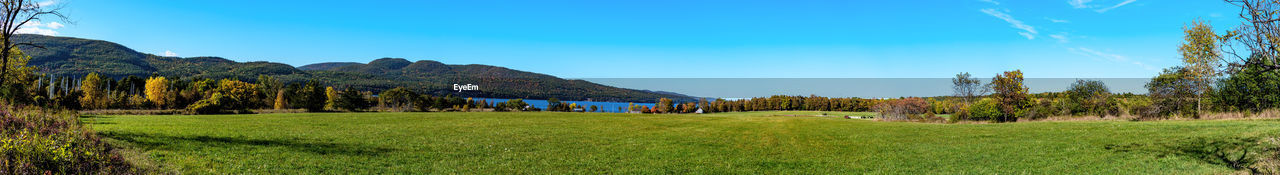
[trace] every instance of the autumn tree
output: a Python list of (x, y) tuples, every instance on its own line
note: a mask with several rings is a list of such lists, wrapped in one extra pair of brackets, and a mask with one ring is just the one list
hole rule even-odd
[(991, 85), (995, 93), (995, 98), (1003, 115), (995, 119), (997, 122), (1005, 122), (1014, 121), (1023, 114), (1024, 110), (1030, 105), (1029, 101), (1028, 88), (1023, 85), (1023, 73), (1018, 69), (1013, 71), (1007, 71), (995, 76), (992, 80)]
[(659, 113), (663, 113), (674, 112), (674, 105), (675, 105), (673, 100), (668, 98), (660, 98), (656, 104), (655, 105), (654, 109)]
[(711, 105), (710, 104), (706, 98), (700, 98), (697, 107), (704, 110), (704, 112), (709, 112), (711, 111), (707, 111), (711, 109), (709, 105)]
[(226, 97), (231, 99), (230, 103), (221, 104), (225, 109), (232, 110), (243, 110), (259, 106), (261, 104), (255, 104), (262, 95), (258, 89), (258, 85), (236, 80), (232, 80), (224, 79), (219, 81), (217, 88), (213, 91), (220, 93)]
[(275, 96), (276, 96), (273, 105), (273, 109), (278, 109), (276, 110), (284, 109), (288, 108), (287, 98), (285, 96), (285, 91), (283, 90), (278, 90)]
[(330, 110), (332, 110), (337, 109), (336, 104), (337, 101), (339, 97), (339, 92), (337, 91), (332, 87), (326, 87), (322, 90), (324, 91), (319, 91), (317, 92), (321, 92), (322, 96), (326, 100), (322, 103), (323, 109)]
[(921, 114), (925, 114), (929, 108), (928, 103), (924, 99), (916, 97), (911, 97), (909, 98), (890, 100), (888, 102), (879, 104), (875, 107), (875, 111), (881, 116), (880, 118), (884, 120), (895, 121), (900, 121), (920, 118)]
[(1218, 43), (1219, 37), (1213, 33), (1211, 26), (1201, 21), (1194, 21), (1188, 27), (1184, 27), (1185, 36), (1184, 41), (1178, 50), (1181, 54), (1184, 65), (1185, 73), (1183, 77), (1187, 78), (1192, 84), (1191, 89), (1196, 99), (1196, 115), (1200, 115), (1203, 104), (1202, 96), (1212, 90), (1212, 82), (1217, 75), (1220, 60), (1222, 56), (1218, 48)]
[(98, 73), (90, 73), (82, 80), (80, 88), (84, 95), (80, 98), (80, 102), (82, 107), (90, 109), (101, 109), (106, 108), (107, 102), (105, 90), (102, 86), (102, 80)]
[(0, 85), (4, 84), (11, 78), (5, 75), (9, 75), (10, 59), (14, 57), (14, 53), (9, 51), (16, 50), (20, 46), (30, 46), (41, 47), (30, 43), (15, 43), (12, 39), (26, 25), (33, 22), (42, 20), (46, 17), (53, 17), (68, 23), (66, 16), (59, 12), (60, 7), (54, 7), (35, 0), (4, 0), (0, 2), (0, 36), (0, 52), (0, 60), (0, 68), (5, 68), (0, 70)]
[[(36, 67), (27, 65), (31, 58), (20, 50), (15, 48), (4, 53), (9, 53), (9, 59), (5, 61), (5, 67), (0, 67), (8, 74), (4, 74), (2, 79), (13, 80), (6, 82), (0, 83), (0, 95), (7, 101), (11, 103), (24, 103), (31, 99), (33, 95), (38, 94), (39, 84), (34, 87), (29, 83), (38, 79), (35, 71)], [(27, 91), (29, 90), (36, 90), (34, 91)]]
[(405, 88), (401, 87), (398, 87), (393, 89), (381, 92), (379, 95), (382, 104), (394, 110), (399, 111), (408, 111), (413, 105), (416, 100), (419, 96), (418, 94)]
[(170, 92), (169, 87), (169, 81), (164, 77), (152, 77), (147, 79), (144, 88), (144, 93), (146, 96), (147, 100), (160, 107), (163, 108), (171, 104), (173, 98)]

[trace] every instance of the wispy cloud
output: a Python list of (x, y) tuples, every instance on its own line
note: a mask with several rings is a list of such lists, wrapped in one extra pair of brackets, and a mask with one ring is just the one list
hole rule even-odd
[(1070, 23), (1070, 21), (1066, 20), (1057, 19), (1051, 18), (1046, 18), (1048, 17), (1044, 18), (1050, 21), (1050, 22), (1057, 23)]
[(1095, 11), (1099, 13), (1104, 13), (1113, 9), (1121, 7), (1137, 1), (1138, 0), (1126, 0), (1122, 2), (1113, 6), (1096, 10)]
[(163, 56), (170, 57), (177, 57), (178, 55), (177, 53), (167, 50), (163, 53), (165, 55)]
[(995, 5), (999, 5), (1001, 4), (997, 1), (993, 0), (980, 0), (978, 1), (984, 2), (991, 3)]
[(1011, 24), (1012, 27), (1022, 30), (1022, 32), (1018, 32), (1018, 34), (1032, 40), (1035, 38), (1038, 32), (1034, 27), (1026, 24), (1016, 19), (1010, 15), (995, 9), (987, 8), (989, 9), (981, 9), (981, 13), (982, 12), (989, 15), (1003, 20)]
[(1085, 56), (1104, 59), (1116, 62), (1123, 63), (1128, 63), (1136, 65), (1143, 68), (1147, 70), (1156, 70), (1155, 67), (1151, 66), (1139, 61), (1132, 60), (1127, 57), (1122, 55), (1112, 54), (1106, 53), (1083, 47), (1076, 48), (1069, 48), (1067, 49), (1073, 53)]
[(1093, 0), (1068, 0), (1068, 3), (1075, 8), (1088, 8), (1090, 7), (1087, 3), (1091, 2)]
[(1057, 39), (1059, 43), (1068, 43), (1069, 41), (1069, 39), (1066, 33), (1058, 33), (1060, 34), (1055, 34), (1047, 35), (1051, 38)]

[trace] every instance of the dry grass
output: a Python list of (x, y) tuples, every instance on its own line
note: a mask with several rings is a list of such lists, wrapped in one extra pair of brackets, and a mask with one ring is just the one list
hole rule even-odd
[(168, 115), (183, 114), (186, 112), (184, 110), (174, 109), (159, 110), (149, 109), (107, 109), (105, 110), (82, 110), (78, 112), (82, 115)]

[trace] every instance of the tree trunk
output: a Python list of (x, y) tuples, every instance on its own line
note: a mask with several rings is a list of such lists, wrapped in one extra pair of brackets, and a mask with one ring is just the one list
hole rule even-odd
[(1202, 106), (1202, 101), (1201, 94), (1197, 94), (1197, 108), (1195, 118), (1198, 119), (1199, 119), (1202, 114), (1202, 110), (1201, 112)]

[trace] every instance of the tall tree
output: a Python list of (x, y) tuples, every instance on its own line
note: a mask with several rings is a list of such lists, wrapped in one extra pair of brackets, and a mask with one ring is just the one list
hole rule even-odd
[(29, 96), (36, 94), (35, 92), (27, 92), (29, 83), (37, 79), (35, 72), (36, 68), (27, 64), (31, 59), (31, 57), (25, 54), (20, 50), (16, 48), (3, 53), (9, 53), (8, 60), (5, 61), (5, 67), (1, 67), (4, 71), (9, 73), (3, 75), (0, 79), (13, 80), (5, 83), (0, 83), (0, 95), (7, 101), (11, 103), (18, 103), (30, 100)]
[(284, 109), (288, 108), (287, 101), (285, 95), (285, 91), (283, 90), (278, 90), (274, 101), (273, 108), (278, 110), (280, 109)]
[(987, 88), (983, 87), (980, 80), (972, 77), (970, 73), (966, 72), (963, 72), (956, 75), (956, 77), (952, 79), (954, 95), (962, 98), (965, 103), (971, 103), (975, 97), (983, 95), (987, 92)]
[(1195, 95), (1196, 99), (1196, 112), (1198, 116), (1203, 108), (1202, 97), (1212, 89), (1212, 82), (1218, 73), (1219, 61), (1223, 59), (1218, 46), (1219, 37), (1212, 31), (1212, 27), (1201, 21), (1193, 21), (1190, 25), (1184, 28), (1185, 37), (1184, 42), (1178, 49), (1182, 56), (1182, 61), (1184, 62), (1185, 76), (1192, 84), (1192, 91)]
[(168, 105), (170, 105), (170, 102), (173, 97), (169, 91), (169, 81), (164, 77), (153, 77), (146, 80), (144, 91), (146, 98), (160, 108), (164, 108)]
[(318, 92), (322, 95), (323, 99), (325, 99), (322, 104), (323, 108), (324, 109), (329, 110), (333, 110), (338, 108), (335, 106), (337, 101), (339, 97), (339, 93), (334, 88), (330, 86), (331, 87), (326, 87), (321, 91), (316, 91)]
[[(64, 22), (68, 22), (66, 17), (58, 11), (62, 8), (52, 6), (47, 3), (37, 2), (34, 0), (0, 0), (0, 36), (0, 46), (0, 52), (0, 60), (0, 67), (9, 68), (9, 60), (13, 53), (7, 51), (14, 50), (19, 46), (28, 46), (41, 47), (30, 43), (15, 43), (12, 39), (18, 32), (24, 26), (34, 21), (39, 21), (46, 17), (55, 17)], [(5, 84), (7, 79), (8, 69), (0, 69), (0, 84)], [(49, 2), (57, 2), (55, 1), (46, 1)]]
[(393, 89), (381, 92), (379, 95), (380, 102), (384, 105), (391, 108), (392, 110), (401, 111), (408, 111), (413, 105), (419, 95), (414, 92), (402, 87), (398, 87)]
[(96, 73), (90, 73), (82, 80), (80, 88), (84, 95), (80, 99), (81, 106), (85, 108), (92, 109), (101, 109), (106, 107), (106, 95), (102, 86), (102, 80), (100, 76)]
[(327, 88), (327, 89), (321, 86), (318, 81), (312, 80), (307, 82), (301, 90), (304, 97), (302, 101), (303, 108), (310, 112), (318, 112), (326, 110), (326, 105), (329, 100), (327, 97), (326, 91), (332, 91), (331, 87)]
[(1022, 116), (1024, 109), (1029, 105), (1028, 88), (1023, 85), (1023, 73), (1019, 70), (1015, 70), (1013, 71), (1007, 71), (998, 75), (992, 79), (992, 88), (996, 94), (996, 99), (1003, 115), (995, 120), (1002, 122), (1013, 121), (1018, 117)]
[(660, 98), (656, 104), (655, 105), (654, 109), (661, 113), (675, 112), (674, 109), (674, 105), (675, 105), (673, 100), (668, 98)]
[(359, 112), (364, 110), (368, 108), (369, 102), (363, 96), (362, 92), (357, 91), (353, 88), (348, 87), (340, 93), (338, 98), (335, 103), (335, 107), (346, 110), (352, 112)]

